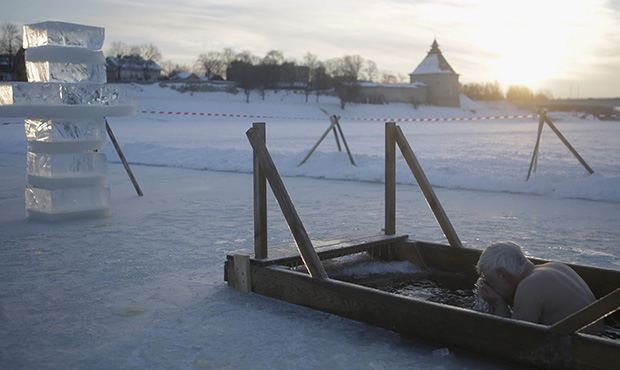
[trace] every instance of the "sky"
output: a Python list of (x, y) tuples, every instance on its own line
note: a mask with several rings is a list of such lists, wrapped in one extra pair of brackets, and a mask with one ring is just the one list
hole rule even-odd
[(380, 69), (406, 76), (422, 61), (435, 37), (448, 61), (459, 74), (461, 83), (498, 81), (504, 87), (513, 84), (524, 84), (535, 90), (548, 88), (557, 98), (620, 97), (620, 0), (519, 0), (513, 1), (491, 0), (324, 0), (302, 1), (278, 0), (179, 0), (175, 1), (153, 0), (31, 0), (14, 1), (3, 0), (0, 4), (0, 21), (24, 24), (55, 20), (106, 27), (106, 46), (113, 41), (122, 41), (128, 44), (153, 43), (159, 47), (165, 59), (192, 66), (200, 53), (230, 47), (238, 51), (248, 50), (260, 56), (273, 49), (281, 50), (287, 58), (299, 60), (308, 51), (324, 60), (349, 54), (357, 54), (376, 62)]

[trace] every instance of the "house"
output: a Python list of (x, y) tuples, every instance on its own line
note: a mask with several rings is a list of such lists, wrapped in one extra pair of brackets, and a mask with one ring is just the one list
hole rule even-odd
[(106, 58), (107, 82), (139, 82), (141, 81), (148, 82), (159, 81), (161, 74), (161, 66), (153, 60), (146, 60), (140, 56), (136, 55), (131, 55), (125, 56), (110, 57)]
[(384, 84), (364, 82), (358, 83), (359, 89), (359, 96), (355, 101), (381, 104), (392, 103), (431, 104), (430, 105), (460, 107), (459, 76), (450, 65), (443, 55), (436, 40), (434, 40), (429, 51), (426, 56), (410, 75), (410, 83)]

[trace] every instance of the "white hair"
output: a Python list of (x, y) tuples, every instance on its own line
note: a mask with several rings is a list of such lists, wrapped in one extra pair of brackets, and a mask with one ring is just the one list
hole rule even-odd
[(527, 267), (529, 262), (518, 245), (512, 242), (500, 242), (492, 245), (485, 249), (480, 256), (476, 267), (479, 274), (496, 274), (495, 269), (499, 267), (503, 268), (511, 274), (518, 276), (522, 274)]

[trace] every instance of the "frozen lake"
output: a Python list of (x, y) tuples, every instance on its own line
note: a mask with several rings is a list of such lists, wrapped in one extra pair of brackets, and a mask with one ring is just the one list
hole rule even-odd
[[(451, 355), (440, 356), (439, 346), (403, 338), (394, 333), (324, 313), (229, 289), (223, 281), (223, 262), (228, 251), (253, 248), (251, 153), (243, 133), (251, 124), (246, 120), (141, 115), (111, 122), (129, 160), (149, 165), (132, 165), (146, 196), (138, 199), (120, 164), (109, 164), (113, 214), (110, 218), (49, 224), (24, 220), (25, 150), (23, 127), (15, 120), (0, 120), (0, 150), (0, 368), (58, 368), (322, 369), (495, 368), (506, 364), (450, 349)], [(590, 178), (550, 132), (545, 131), (538, 171), (531, 183), (524, 182), (537, 124), (530, 121), (453, 124), (402, 125), (453, 224), (464, 245), (480, 249), (497, 240), (512, 240), (522, 245), (528, 255), (620, 270), (620, 152), (620, 124), (562, 118), (557, 123), (598, 173)], [(299, 213), (312, 239), (379, 233), (383, 223), (383, 147), (383, 124), (342, 122), (359, 166), (351, 168), (344, 154), (337, 152), (331, 135), (305, 167), (295, 166), (328, 124), (317, 106), (292, 102), (279, 108), (275, 101), (251, 104), (193, 96), (171, 95), (153, 88), (140, 95), (140, 104), (145, 110), (168, 104), (179, 110), (269, 111), (280, 109), (289, 114), (317, 117), (316, 121), (288, 123), (281, 121), (268, 122), (268, 143)], [(397, 192), (397, 231), (422, 240), (445, 242), (441, 231), (400, 159)], [(350, 113), (381, 116), (393, 110), (402, 116), (465, 114), (450, 110), (352, 106)], [(269, 241), (273, 246), (293, 241), (273, 199), (269, 196)], [(117, 160), (113, 150), (106, 148), (109, 160)], [(326, 102), (320, 107), (331, 109), (337, 104)]]

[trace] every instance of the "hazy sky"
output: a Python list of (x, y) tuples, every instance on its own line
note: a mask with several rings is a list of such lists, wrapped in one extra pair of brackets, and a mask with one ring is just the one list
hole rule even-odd
[(86, 0), (18, 1), (0, 0), (0, 21), (9, 21), (21, 24), (57, 20), (106, 27), (106, 45), (113, 41), (123, 41), (129, 44), (155, 43), (167, 59), (191, 65), (199, 53), (230, 47), (239, 50), (247, 49), (260, 56), (270, 49), (281, 49), (287, 58), (300, 58), (307, 50), (324, 59), (350, 54), (357, 54), (375, 61), (381, 69), (403, 74), (409, 74), (424, 57), (435, 36), (445, 56), (461, 77), (461, 82), (499, 81), (503, 85), (523, 83), (533, 88), (550, 88), (556, 97), (620, 96), (620, 0), (440, 0), (436, 1), (376, 0), (323, 0), (301, 1), (273, 0), (254, 1), (250, 0), (178, 0), (174, 1), (148, 0), (116, 0), (94, 1)]

